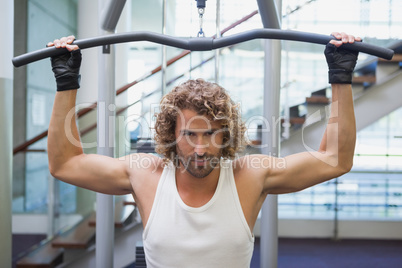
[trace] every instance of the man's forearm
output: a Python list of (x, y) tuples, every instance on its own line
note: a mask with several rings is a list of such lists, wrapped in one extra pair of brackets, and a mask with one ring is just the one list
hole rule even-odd
[(354, 111), (352, 89), (350, 84), (332, 84), (332, 96), (331, 113), (325, 133), (320, 146), (320, 151), (330, 154), (337, 158), (338, 166), (346, 169), (350, 169), (352, 165), (356, 138), (356, 127)]
[(69, 90), (67, 91), (57, 92), (55, 98), (53, 110), (50, 122), (48, 136), (48, 146), (49, 168), (52, 174), (58, 170), (66, 162), (72, 157), (83, 153), (76, 123), (75, 110), (76, 96), (77, 90)]

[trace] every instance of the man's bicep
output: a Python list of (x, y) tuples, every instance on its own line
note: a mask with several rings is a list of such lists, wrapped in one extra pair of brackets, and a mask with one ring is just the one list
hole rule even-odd
[(336, 157), (326, 153), (316, 152), (304, 152), (302, 153), (295, 154), (281, 158), (276, 158), (272, 161), (277, 164), (273, 165), (272, 168), (265, 178), (264, 189), (266, 193), (277, 194), (296, 192), (341, 175), (346, 172), (339, 167)]
[(94, 154), (83, 154), (72, 157), (51, 175), (67, 183), (71, 184), (94, 191), (102, 193), (118, 195), (131, 193), (132, 191), (128, 172), (127, 163), (121, 159), (117, 159), (106, 156)]

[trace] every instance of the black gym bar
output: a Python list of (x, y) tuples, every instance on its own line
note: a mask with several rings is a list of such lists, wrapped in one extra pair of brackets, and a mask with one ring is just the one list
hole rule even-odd
[[(83, 49), (113, 44), (142, 41), (146, 41), (192, 51), (207, 51), (221, 48), (233, 45), (239, 43), (256, 39), (273, 39), (295, 41), (305, 42), (325, 45), (335, 37), (324, 35), (299, 31), (272, 29), (255, 29), (249, 31), (219, 38), (215, 39), (210, 37), (184, 38), (177, 37), (144, 31), (114, 34), (85, 39), (75, 40), (74, 43)], [(14, 66), (19, 67), (48, 57), (60, 55), (66, 53), (67, 49), (57, 49), (54, 47), (48, 47), (42, 49), (14, 57), (12, 60)], [(342, 45), (347, 49), (361, 52), (389, 60), (393, 58), (394, 52), (392, 49), (385, 48), (361, 42), (356, 42), (352, 44), (349, 43)]]

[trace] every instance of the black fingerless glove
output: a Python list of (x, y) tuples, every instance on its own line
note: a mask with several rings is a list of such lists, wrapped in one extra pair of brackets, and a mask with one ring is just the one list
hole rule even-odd
[(81, 54), (80, 49), (78, 49), (62, 55), (53, 57), (51, 59), (52, 69), (54, 73), (56, 80), (57, 87), (57, 91), (62, 91), (76, 89), (80, 88), (80, 74), (79, 74), (82, 57)]
[(353, 51), (342, 48), (343, 46), (337, 47), (329, 42), (326, 46), (324, 53), (326, 58), (329, 69), (329, 83), (350, 84), (352, 83), (353, 71), (355, 67), (357, 60), (358, 56), (358, 52)]

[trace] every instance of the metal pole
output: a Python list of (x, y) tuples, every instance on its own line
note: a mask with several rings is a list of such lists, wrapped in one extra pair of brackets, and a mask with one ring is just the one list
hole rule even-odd
[(336, 178), (334, 182), (335, 184), (335, 194), (334, 211), (334, 229), (333, 240), (338, 240), (339, 238), (339, 228), (338, 213), (339, 209), (338, 200), (338, 192), (339, 178)]
[(48, 227), (47, 238), (49, 238), (53, 237), (60, 227), (60, 201), (59, 186), (60, 182), (56, 179), (49, 173), (48, 176)]
[(264, 28), (268, 28), (279, 29), (281, 24), (281, 16), (282, 4), (282, 0), (257, 0), (259, 11), (262, 21)]
[(56, 190), (55, 183), (55, 178), (49, 174), (48, 177), (48, 195), (47, 202), (48, 206), (48, 211), (47, 216), (48, 214), (47, 220), (48, 218), (47, 238), (51, 238), (54, 235), (55, 231), (55, 194)]
[[(280, 82), (281, 60), (281, 43), (277, 40), (266, 40), (264, 49), (265, 53), (264, 66), (265, 75), (264, 76), (264, 100), (263, 111), (265, 119), (268, 123), (268, 128), (270, 135), (263, 135), (262, 140), (264, 146), (261, 153), (278, 157), (280, 150), (280, 120), (279, 116), (280, 106)], [(277, 209), (278, 203), (277, 195), (268, 195), (262, 207), (261, 220), (261, 245), (260, 268), (276, 268), (278, 264), (278, 213)], [(274, 0), (258, 1), (260, 12), (263, 11), (261, 15), (265, 28), (274, 28), (279, 29), (281, 18), (278, 14), (276, 8), (281, 11), (281, 1), (277, 1), (276, 7), (274, 1)]]
[[(115, 121), (115, 101), (114, 78), (114, 54), (112, 46), (104, 46), (99, 56), (99, 78), (97, 119), (98, 129), (97, 137), (98, 141), (97, 154), (114, 157)], [(96, 267), (100, 267), (108, 268), (113, 267), (114, 230), (114, 196), (97, 193), (96, 198)]]
[[(290, 121), (289, 100), (289, 92), (291, 83), (289, 80), (289, 42), (285, 42), (285, 48), (284, 48), (286, 56), (285, 55), (286, 72), (285, 83), (286, 83), (283, 89), (285, 94), (284, 99), (285, 99), (284, 104), (284, 121), (283, 126), (284, 128), (282, 137), (285, 139), (289, 139), (290, 135)], [(287, 28), (289, 28), (289, 17), (291, 16), (287, 16)]]
[[(98, 89), (97, 124), (98, 124), (97, 133), (97, 154), (114, 157), (115, 123), (115, 58), (113, 45), (105, 45), (99, 50)], [(114, 239), (114, 196), (97, 193), (96, 196), (96, 268), (108, 268), (113, 267)], [(102, 14), (103, 9), (106, 8), (105, 1), (99, 0), (99, 14)], [(115, 32), (100, 29), (100, 34), (103, 35), (113, 34)], [(100, 16), (99, 22), (102, 26), (102, 16)]]
[[(279, 40), (265, 40), (265, 68), (264, 91), (264, 116), (269, 124), (270, 135), (263, 135), (262, 140), (263, 144), (268, 146), (263, 149), (262, 153), (276, 157), (279, 157), (280, 147), (280, 120), (279, 116), (280, 94), (280, 65), (281, 45)], [(261, 225), (261, 260), (260, 267), (265, 268), (273, 268), (277, 267), (278, 246), (278, 219), (277, 205), (278, 203), (276, 195), (268, 195), (266, 200), (262, 208)]]
[[(166, 90), (166, 79), (167, 59), (167, 49), (166, 45), (163, 45), (162, 48), (162, 69), (161, 67), (162, 75), (162, 84), (161, 88), (162, 96), (163, 96), (167, 93)], [(163, 11), (162, 22), (162, 34), (165, 35), (166, 35), (167, 12), (167, 0), (163, 0), (163, 8), (162, 13)]]
[[(220, 0), (217, 0), (216, 3), (216, 38), (220, 38), (221, 37), (220, 24)], [(220, 59), (220, 49), (216, 49), (215, 52), (215, 83), (218, 83), (219, 85), (219, 77)]]

